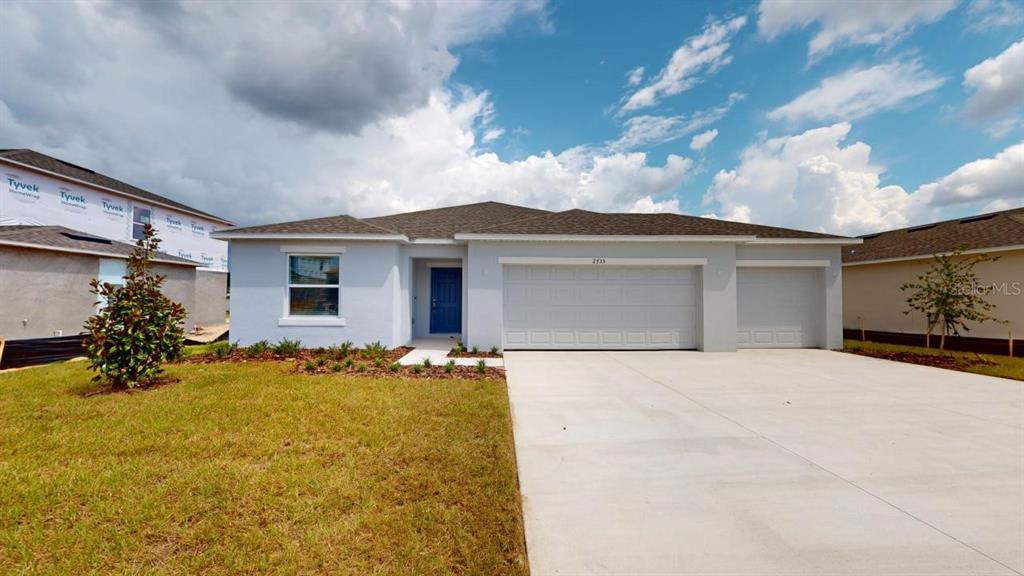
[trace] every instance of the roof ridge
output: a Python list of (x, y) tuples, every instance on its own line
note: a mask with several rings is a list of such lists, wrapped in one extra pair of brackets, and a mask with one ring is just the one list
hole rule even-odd
[(545, 218), (559, 215), (574, 210), (572, 209), (563, 211), (557, 212), (544, 211), (546, 213), (523, 218), (500, 222), (484, 227), (475, 229), (468, 233), (487, 231), (486, 230), (492, 228), (520, 222), (530, 221), (541, 218)]

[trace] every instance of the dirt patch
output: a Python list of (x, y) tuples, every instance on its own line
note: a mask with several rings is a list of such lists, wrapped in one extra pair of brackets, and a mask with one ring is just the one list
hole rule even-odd
[(910, 352), (894, 351), (870, 350), (852, 348), (843, 350), (844, 352), (854, 354), (907, 363), (917, 364), (953, 370), (964, 371), (972, 367), (982, 365), (995, 365), (996, 363), (980, 358), (975, 358), (942, 354), (919, 354)]

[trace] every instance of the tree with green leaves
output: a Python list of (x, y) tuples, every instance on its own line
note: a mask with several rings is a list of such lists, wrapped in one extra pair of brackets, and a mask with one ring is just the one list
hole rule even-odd
[(162, 372), (162, 363), (180, 356), (184, 341), (184, 322), (187, 314), (184, 306), (169, 299), (160, 290), (166, 276), (152, 273), (152, 261), (160, 242), (153, 227), (146, 223), (143, 238), (139, 239), (127, 262), (127, 272), (123, 286), (93, 279), (90, 284), (92, 293), (98, 296), (100, 310), (86, 321), (85, 328), (88, 332), (85, 343), (90, 362), (89, 368), (97, 372), (94, 381), (105, 380), (115, 388), (131, 388), (151, 382)]
[(918, 277), (916, 282), (903, 284), (900, 290), (911, 293), (907, 299), (908, 309), (903, 312), (908, 315), (916, 311), (924, 314), (927, 324), (927, 334), (929, 338), (936, 327), (941, 328), (940, 350), (944, 350), (946, 335), (961, 336), (961, 331), (970, 332), (967, 322), (983, 323), (989, 321), (1006, 323), (990, 314), (996, 307), (985, 299), (985, 289), (980, 285), (975, 269), (976, 265), (985, 262), (994, 262), (1000, 258), (982, 254), (964, 255), (958, 250), (951, 254), (934, 255), (929, 269)]

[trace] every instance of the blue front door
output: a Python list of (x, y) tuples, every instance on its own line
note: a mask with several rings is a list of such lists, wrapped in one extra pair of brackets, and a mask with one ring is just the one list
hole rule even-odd
[(462, 268), (431, 268), (431, 294), (430, 333), (461, 333), (462, 273)]

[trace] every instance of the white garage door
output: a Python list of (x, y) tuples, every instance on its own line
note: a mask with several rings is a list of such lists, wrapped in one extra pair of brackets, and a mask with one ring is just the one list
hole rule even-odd
[(698, 270), (693, 267), (585, 266), (547, 266), (505, 265), (504, 270), (503, 338), (505, 347), (511, 349), (659, 349), (696, 348), (698, 341)]
[(821, 305), (822, 288), (820, 278), (823, 271), (816, 269), (738, 268), (737, 273), (737, 297), (738, 303), (737, 344), (738, 348), (787, 348), (816, 347), (820, 345)]

